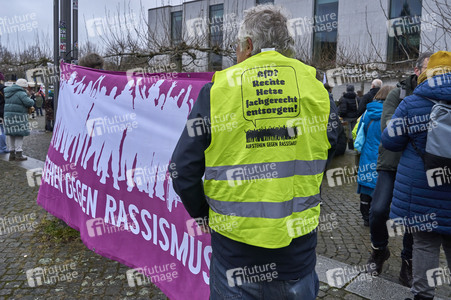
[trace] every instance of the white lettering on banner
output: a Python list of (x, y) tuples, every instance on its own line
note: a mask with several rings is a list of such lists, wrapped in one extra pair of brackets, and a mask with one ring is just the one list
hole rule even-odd
[[(59, 110), (51, 143), (55, 150), (63, 154), (64, 159), (81, 166), (85, 169), (92, 168), (100, 178), (100, 183), (105, 184), (107, 177), (113, 178), (113, 185), (116, 190), (121, 190), (119, 183), (123, 181), (128, 182), (127, 191), (136, 190), (147, 193), (149, 197), (157, 197), (166, 202), (169, 212), (181, 201), (171, 187), (167, 190), (167, 186), (172, 186), (172, 179), (168, 176), (159, 176), (154, 182), (150, 182), (151, 178), (137, 178), (138, 174), (127, 171), (137, 167), (153, 169), (169, 163), (172, 151), (186, 122), (186, 118), (170, 118), (170, 122), (167, 121), (172, 111), (176, 110), (187, 116), (194, 102), (191, 84), (184, 88), (177, 88), (177, 82), (172, 81), (167, 92), (162, 92), (162, 86), (165, 80), (159, 80), (148, 86), (134, 84), (133, 80), (141, 80), (133, 77), (123, 88), (113, 87), (110, 93), (101, 85), (107, 75), (101, 75), (95, 82), (89, 81), (84, 77), (77, 77), (77, 69), (68, 75), (64, 75), (68, 80), (61, 81), (60, 97), (68, 100)], [(115, 111), (132, 112), (130, 116), (118, 114), (113, 116), (109, 115), (105, 118), (105, 112), (110, 110), (114, 102)], [(157, 145), (162, 151), (148, 152), (149, 145)], [(118, 127), (118, 124), (126, 124), (129, 119), (133, 119), (133, 128), (126, 126)]]
[[(211, 246), (207, 245), (204, 248), (202, 241), (197, 240), (197, 248), (195, 247), (196, 243), (196, 239), (183, 230), (182, 242), (179, 240), (176, 226), (162, 217), (159, 218), (156, 214), (151, 214), (148, 210), (144, 209), (139, 210), (137, 206), (133, 204), (129, 204), (126, 210), (124, 201), (119, 200), (119, 206), (113, 196), (106, 194), (106, 201), (104, 222), (126, 230), (136, 235), (141, 234), (144, 239), (149, 241), (153, 238), (152, 242), (157, 245), (164, 251), (170, 250), (170, 255), (174, 257), (185, 266), (189, 254), (188, 267), (191, 273), (195, 275), (199, 274), (201, 268), (202, 256), (208, 268), (210, 264), (209, 254), (211, 253)], [(65, 184), (66, 195), (69, 199), (73, 199), (81, 206), (82, 212), (96, 219), (96, 211), (98, 195), (98, 190), (93, 189), (70, 175), (70, 173), (66, 173)], [(62, 170), (47, 158), (46, 169), (45, 167), (44, 172), (48, 178), (58, 177), (54, 174), (61, 174)], [(205, 283), (209, 285), (209, 276), (204, 270), (202, 273)], [(56, 180), (50, 185), (59, 190)], [(139, 215), (143, 226), (141, 226), (136, 215)], [(151, 219), (153, 224), (152, 228), (148, 225)], [(132, 224), (129, 224), (129, 220), (127, 216), (129, 216)], [(170, 235), (166, 232), (170, 228)], [(62, 187), (60, 192), (64, 193)], [(54, 165), (51, 169), (48, 166)], [(63, 179), (58, 179), (60, 183)], [(54, 173), (49, 172), (53, 169)], [(161, 238), (158, 238), (160, 232)], [(118, 211), (117, 216), (114, 214)]]
[[(209, 254), (211, 253), (211, 246), (207, 245), (204, 248), (202, 241), (197, 240), (197, 248), (195, 247), (196, 243), (196, 239), (184, 231), (178, 231), (183, 233), (182, 241), (179, 243), (177, 228), (174, 224), (170, 223), (163, 217), (159, 217), (155, 214), (151, 214), (148, 210), (144, 209), (139, 210), (134, 204), (130, 204), (126, 210), (123, 201), (119, 199), (119, 205), (112, 195), (107, 194), (105, 212), (104, 222), (119, 227), (123, 226), (127, 230), (129, 227), (127, 215), (131, 217), (133, 225), (130, 223), (131, 232), (136, 235), (141, 234), (144, 239), (152, 242), (164, 251), (170, 250), (170, 255), (179, 260), (185, 267), (188, 256), (188, 268), (192, 274), (197, 275), (201, 271), (202, 253), (208, 269), (210, 264)], [(203, 278), (206, 284), (209, 284), (209, 278), (206, 272), (202, 271)], [(142, 231), (136, 215), (139, 215), (144, 228)], [(118, 210), (118, 205), (120, 209), (117, 218), (114, 213)], [(152, 220), (152, 229), (149, 224), (150, 220)], [(169, 236), (167, 231), (170, 227)], [(194, 260), (197, 263), (194, 265)], [(161, 237), (159, 240), (159, 233)]]
[[(191, 236), (186, 231), (185, 222), (188, 216), (173, 188), (168, 168), (173, 150), (181, 133), (198, 92), (209, 79), (168, 81), (151, 79), (143, 84), (137, 84), (134, 76), (126, 80), (125, 76), (117, 73), (99, 72), (76, 67), (62, 74), (59, 98), (59, 113), (56, 118), (52, 140), (42, 177), (41, 191), (37, 202), (49, 211), (60, 213), (75, 226), (80, 226), (83, 241), (102, 255), (136, 265), (164, 261), (176, 264), (189, 286), (199, 287), (189, 291), (177, 288), (173, 294), (168, 290), (168, 297), (175, 298), (182, 294), (204, 299), (208, 293), (210, 257), (212, 253), (208, 238)], [(137, 247), (115, 247), (123, 241)], [(148, 251), (149, 256), (133, 255), (139, 251)], [(150, 176), (142, 176), (142, 170), (151, 170)], [(65, 165), (71, 165), (76, 174), (65, 169)], [(163, 291), (167, 284), (159, 281), (158, 285)]]

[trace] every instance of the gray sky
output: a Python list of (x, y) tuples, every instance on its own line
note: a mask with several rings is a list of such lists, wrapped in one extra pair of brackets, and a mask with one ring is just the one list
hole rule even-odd
[[(3, 7), (0, 13), (0, 43), (9, 49), (14, 50), (19, 46), (34, 40), (36, 33), (50, 36), (46, 43), (50, 42), (50, 49), (53, 49), (53, 0), (0, 0), (1, 7)], [(140, 22), (141, 10), (141, 3), (145, 10), (145, 14), (147, 17), (147, 9), (163, 5), (178, 5), (188, 0), (79, 0), (79, 48), (89, 37), (89, 41), (96, 43), (98, 42), (98, 33), (102, 31), (102, 24), (109, 24), (106, 22), (117, 22), (117, 18), (108, 19), (105, 10), (109, 11), (110, 15), (117, 15), (117, 10), (119, 6), (122, 15), (129, 13), (129, 4), (136, 21)]]

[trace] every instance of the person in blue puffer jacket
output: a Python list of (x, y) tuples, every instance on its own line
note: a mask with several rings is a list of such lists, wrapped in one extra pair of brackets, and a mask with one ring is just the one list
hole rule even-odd
[[(427, 100), (444, 101), (451, 105), (451, 52), (439, 51), (431, 56), (426, 70), (418, 77), (418, 85), (411, 96), (405, 97), (396, 110), (381, 139), (383, 147), (391, 151), (402, 151), (402, 155), (398, 166), (392, 201), (390, 216), (395, 231), (399, 228), (412, 232), (414, 241), (413, 250), (413, 284), (411, 290), (416, 299), (433, 299), (436, 285), (444, 284), (446, 280), (444, 268), (439, 268), (440, 246), (443, 246), (449, 265), (451, 265), (451, 185), (439, 184), (435, 186), (429, 186), (423, 160), (427, 138), (429, 118), (434, 102)], [(451, 136), (443, 136), (444, 145), (449, 148)]]
[(369, 215), (372, 198), (372, 194), (375, 188), (377, 179), (377, 174), (376, 167), (378, 155), (378, 150), (380, 142), (381, 132), (380, 120), (382, 115), (383, 103), (389, 93), (395, 86), (383, 86), (376, 94), (372, 102), (367, 104), (367, 108), (359, 123), (357, 131), (364, 130), (365, 136), (365, 140), (362, 147), (359, 163), (358, 175), (357, 179), (358, 187), (357, 193), (360, 194), (360, 209), (364, 223), (364, 226), (369, 226)]

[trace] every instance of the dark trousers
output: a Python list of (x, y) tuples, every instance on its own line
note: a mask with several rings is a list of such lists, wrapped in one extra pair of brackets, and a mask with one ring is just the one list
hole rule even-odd
[(372, 201), (372, 197), (366, 194), (361, 193), (360, 196), (360, 209), (362, 216), (363, 220), (368, 221), (369, 221), (370, 211), (370, 209)]
[[(393, 192), (396, 175), (396, 172), (392, 171), (384, 171), (380, 170), (378, 173), (378, 178), (372, 200), (370, 211), (370, 225), (371, 241), (374, 247), (381, 249), (387, 247), (389, 237), (386, 223), (389, 218), (390, 208), (393, 196)], [(413, 239), (412, 234), (405, 232), (403, 239), (403, 249), (401, 255), (402, 259), (412, 259), (412, 251)]]
[[(437, 233), (435, 232), (423, 232), (421, 231), (413, 233), (415, 242), (414, 243), (413, 272), (413, 283), (411, 291), (415, 295), (431, 298), (432, 299), (435, 294), (435, 287), (442, 285), (449, 285), (450, 281), (449, 274), (446, 269), (451, 265), (451, 236)], [(442, 246), (446, 256), (448, 266), (440, 267), (439, 268), (440, 252), (441, 245)]]
[(53, 131), (54, 124), (54, 120), (47, 120), (46, 118), (46, 121), (45, 130), (49, 131)]

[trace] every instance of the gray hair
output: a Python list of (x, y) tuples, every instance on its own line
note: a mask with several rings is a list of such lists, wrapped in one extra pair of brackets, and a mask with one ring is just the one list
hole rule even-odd
[(83, 57), (79, 60), (79, 65), (85, 67), (96, 69), (103, 69), (104, 65), (104, 60), (101, 56), (96, 53), (89, 53)]
[(383, 83), (382, 80), (378, 79), (376, 79), (372, 81), (372, 85), (377, 88), (380, 88), (381, 87)]
[(431, 52), (423, 52), (425, 53), (421, 53), (418, 58), (415, 65), (416, 68), (421, 69), (423, 66), (424, 61), (427, 57), (428, 58), (434, 54)]
[(245, 48), (247, 45), (247, 38), (250, 38), (253, 44), (252, 56), (253, 55), (260, 53), (263, 48), (275, 48), (276, 51), (288, 57), (293, 57), (295, 53), (294, 41), (288, 30), (287, 23), (287, 18), (282, 11), (282, 8), (272, 5), (259, 5), (249, 9), (244, 12), (244, 19), (240, 27), (238, 34), (238, 42), (241, 49)]

